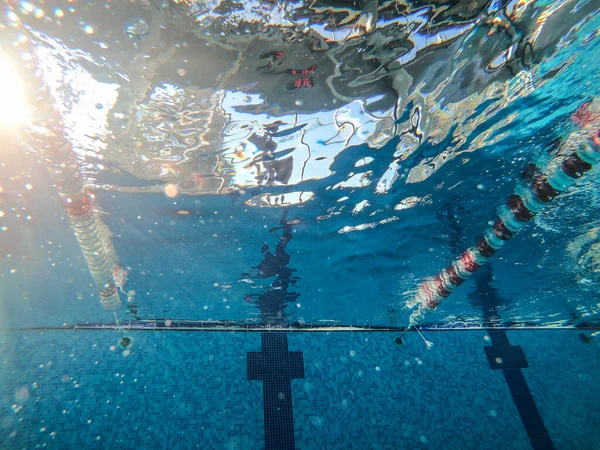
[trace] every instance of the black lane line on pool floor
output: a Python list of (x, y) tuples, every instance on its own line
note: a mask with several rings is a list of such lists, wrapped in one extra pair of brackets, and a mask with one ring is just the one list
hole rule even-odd
[[(522, 372), (522, 369), (529, 368), (525, 355), (521, 347), (511, 345), (505, 329), (486, 329), (491, 341), (492, 345), (483, 347), (492, 370), (502, 370), (505, 379), (512, 397), (530, 441), (534, 450), (551, 450), (555, 448)], [(492, 286), (493, 278), (492, 264), (488, 264), (475, 276), (476, 290), (469, 294), (472, 303), (482, 308), (484, 324), (488, 326), (499, 323), (501, 319), (498, 310), (506, 303), (501, 297), (497, 289)]]
[(264, 423), (265, 445), (265, 450), (295, 450), (293, 411), (291, 391), (291, 380), (295, 378), (304, 378), (304, 365), (302, 352), (288, 352), (288, 333), (275, 332), (267, 332), (262, 334), (262, 352), (248, 352), (247, 363), (247, 375), (249, 380), (263, 380)]
[(532, 395), (521, 369), (529, 368), (525, 355), (521, 347), (511, 345), (505, 330), (490, 331), (487, 332), (492, 342), (491, 346), (484, 347), (490, 366), (493, 370), (502, 370), (514, 402), (534, 450), (551, 450), (555, 448)]

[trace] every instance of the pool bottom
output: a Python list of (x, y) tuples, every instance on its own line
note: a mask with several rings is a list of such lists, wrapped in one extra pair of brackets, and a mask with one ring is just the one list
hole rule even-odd
[(519, 413), (506, 375), (493, 364), (505, 364), (520, 371), (548, 436), (555, 448), (593, 448), (599, 440), (600, 385), (593, 376), (600, 368), (600, 350), (595, 337), (585, 343), (576, 331), (504, 331), (511, 345), (521, 349), (514, 357), (492, 353), (493, 339), (485, 330), (465, 332), (425, 332), (425, 338), (435, 344), (429, 351), (416, 332), (405, 335), (402, 346), (396, 345), (394, 332), (251, 333), (129, 332), (136, 344), (126, 352), (118, 347), (116, 334), (97, 331), (0, 332), (0, 449), (46, 446), (52, 448), (212, 448), (217, 449), (294, 448), (303, 449), (354, 448), (532, 448), (531, 434)]

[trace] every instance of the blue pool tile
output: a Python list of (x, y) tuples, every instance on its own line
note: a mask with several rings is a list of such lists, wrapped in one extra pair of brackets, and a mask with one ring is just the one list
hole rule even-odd
[[(0, 449), (36, 448), (140, 448), (265, 449), (264, 393), (263, 382), (248, 379), (248, 354), (262, 350), (261, 333), (240, 333), (132, 332), (135, 343), (129, 356), (116, 347), (118, 335), (113, 332), (0, 332)], [(296, 448), (309, 450), (338, 448), (373, 449), (417, 448), (474, 449), (528, 449), (532, 448), (502, 371), (491, 368), (485, 348), (492, 344), (485, 331), (423, 333), (435, 345), (428, 351), (417, 333), (408, 333), (401, 348), (394, 343), (395, 334), (382, 332), (322, 333), (288, 333), (288, 353), (302, 352), (305, 378), (292, 378), (290, 384)], [(575, 331), (508, 331), (510, 344), (521, 348), (529, 367), (521, 370), (556, 448), (593, 449), (600, 441), (598, 416), (600, 412), (600, 387), (595, 378), (600, 369), (600, 350), (597, 342), (584, 343)]]

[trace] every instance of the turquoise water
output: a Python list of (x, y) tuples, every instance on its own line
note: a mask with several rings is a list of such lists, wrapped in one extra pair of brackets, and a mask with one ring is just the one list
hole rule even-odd
[[(103, 448), (360, 448), (402, 448), (409, 446), (472, 448), (596, 448), (598, 385), (593, 374), (598, 368), (600, 241), (599, 168), (584, 166), (584, 147), (594, 154), (600, 128), (600, 20), (595, 2), (233, 2), (208, 1), (56, 2), (10, 2), (2, 7), (0, 52), (2, 140), (0, 182), (0, 448), (99, 446)], [(517, 218), (530, 210), (506, 209), (509, 196), (535, 194), (541, 175), (567, 174), (566, 160), (587, 172), (525, 223)], [(478, 271), (464, 269), (464, 255), (495, 222), (497, 216), (521, 230)], [(262, 347), (303, 354), (301, 378), (299, 361), (256, 363), (249, 355)], [(452, 263), (463, 270), (460, 284), (433, 278)], [(540, 415), (523, 415), (516, 392), (528, 392)], [(275, 400), (268, 398), (267, 367), (279, 374)], [(180, 409), (162, 426), (160, 414), (175, 401)], [(147, 374), (146, 389), (120, 381)], [(551, 386), (558, 381), (570, 400), (553, 396)], [(269, 402), (286, 404), (269, 413)], [(493, 327), (510, 330), (498, 338)], [(123, 395), (122, 410), (111, 407)]]

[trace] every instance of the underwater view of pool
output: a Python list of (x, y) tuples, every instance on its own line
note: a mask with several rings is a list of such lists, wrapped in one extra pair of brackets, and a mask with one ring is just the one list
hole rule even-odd
[(472, 449), (600, 449), (600, 36), (600, 4), (592, 0), (425, 0), (246, 1), (212, 0), (7, 1), (0, 8), (0, 449), (68, 448), (131, 449), (382, 449), (417, 448)]

